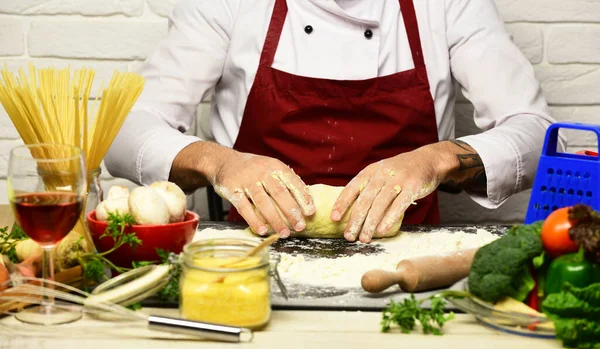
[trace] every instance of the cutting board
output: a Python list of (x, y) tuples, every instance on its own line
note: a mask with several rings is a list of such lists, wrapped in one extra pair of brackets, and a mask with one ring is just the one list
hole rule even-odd
[[(297, 310), (347, 310), (380, 311), (392, 300), (398, 301), (410, 296), (395, 286), (380, 294), (369, 294), (359, 287), (351, 288), (328, 287), (291, 283), (287, 280), (285, 284), (289, 299), (285, 299), (276, 284), (272, 282), (272, 304), (274, 309)], [(369, 244), (354, 243), (341, 239), (291, 239), (281, 239), (272, 246), (272, 251), (276, 253), (284, 253), (292, 255), (302, 255), (307, 260), (318, 258), (329, 258), (334, 259), (355, 254), (369, 255), (374, 256), (381, 253), (385, 253), (389, 243), (376, 240)], [(409, 234), (413, 232), (425, 233), (448, 232), (460, 232), (472, 234), (476, 234), (479, 228), (485, 230), (495, 235), (502, 235), (507, 231), (508, 226), (422, 226), (403, 226), (402, 231)], [(219, 231), (230, 231), (234, 229), (245, 229), (247, 225), (225, 222), (200, 222), (196, 239), (206, 238), (205, 233), (210, 231), (210, 237), (219, 236)], [(177, 307), (177, 304), (164, 304), (152, 298), (144, 302), (144, 306), (158, 306)], [(417, 298), (426, 297), (434, 293), (434, 291), (418, 293)]]

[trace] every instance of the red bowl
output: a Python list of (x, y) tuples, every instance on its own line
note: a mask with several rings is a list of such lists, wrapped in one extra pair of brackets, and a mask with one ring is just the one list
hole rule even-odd
[[(159, 257), (156, 252), (156, 248), (175, 253), (182, 252), (184, 245), (192, 241), (199, 223), (199, 215), (191, 211), (187, 211), (183, 222), (173, 223), (162, 225), (134, 225), (125, 228), (125, 233), (135, 232), (137, 237), (142, 241), (142, 245), (138, 246), (134, 249), (127, 245), (123, 245), (115, 251), (105, 256), (109, 260), (118, 266), (122, 267), (131, 268), (133, 261), (158, 261)], [(95, 209), (87, 214), (86, 219), (93, 240), (97, 250), (101, 253), (109, 250), (114, 246), (113, 239), (109, 237), (100, 238), (107, 228), (107, 222), (97, 220)]]

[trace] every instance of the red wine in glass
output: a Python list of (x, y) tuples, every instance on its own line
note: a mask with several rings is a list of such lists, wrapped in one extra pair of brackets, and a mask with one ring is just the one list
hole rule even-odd
[(80, 148), (63, 144), (28, 144), (15, 147), (10, 152), (7, 175), (9, 200), (19, 226), (36, 244), (42, 246), (42, 255), (33, 258), (41, 257), (43, 286), (41, 297), (36, 307), (28, 307), (16, 313), (15, 318), (24, 323), (49, 326), (70, 323), (82, 318), (81, 308), (71, 304), (59, 303), (46, 291), (55, 288), (50, 281), (54, 279), (54, 250), (57, 244), (70, 233), (77, 223), (84, 205), (84, 199), (87, 188), (86, 173), (84, 154)]
[(16, 218), (24, 232), (33, 240), (42, 246), (54, 245), (63, 239), (74, 227), (79, 217), (82, 208), (81, 199), (76, 193), (65, 192), (45, 192), (41, 193), (30, 193), (17, 195), (13, 200)]

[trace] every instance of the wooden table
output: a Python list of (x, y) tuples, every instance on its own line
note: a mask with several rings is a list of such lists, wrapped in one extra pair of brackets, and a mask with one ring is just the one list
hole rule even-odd
[[(221, 348), (238, 346), (242, 347), (287, 349), (292, 348), (342, 348), (346, 349), (385, 348), (458, 348), (463, 349), (478, 348), (497, 349), (519, 348), (561, 348), (560, 343), (554, 340), (528, 338), (501, 333), (480, 325), (472, 316), (459, 314), (456, 319), (446, 324), (444, 336), (423, 335), (416, 332), (411, 334), (389, 333), (381, 334), (379, 324), (382, 315), (378, 312), (273, 311), (271, 323), (264, 331), (256, 332), (252, 342), (238, 344), (188, 341), (168, 339), (168, 335), (163, 339), (127, 339), (104, 336), (97, 338), (78, 338), (69, 336), (69, 329), (83, 329), (92, 332), (102, 326), (102, 322), (88, 319), (71, 325), (60, 326), (56, 329), (65, 336), (61, 338), (46, 338), (39, 336), (10, 337), (0, 332), (0, 348), (58, 348), (62, 349), (75, 348), (97, 349), (116, 348)], [(12, 223), (12, 216), (7, 205), (0, 205), (0, 228)], [(151, 314), (177, 317), (177, 309), (155, 309), (151, 308), (143, 310)]]

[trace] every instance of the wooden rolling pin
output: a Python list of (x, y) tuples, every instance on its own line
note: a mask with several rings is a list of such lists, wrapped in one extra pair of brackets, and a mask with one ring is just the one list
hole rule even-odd
[(392, 286), (398, 284), (403, 291), (408, 293), (424, 291), (449, 286), (468, 276), (471, 264), (477, 249), (470, 249), (446, 254), (419, 257), (403, 260), (398, 263), (396, 271), (392, 272), (381, 270), (372, 270), (365, 273), (362, 278), (361, 283), (364, 290), (371, 293), (379, 293)]

